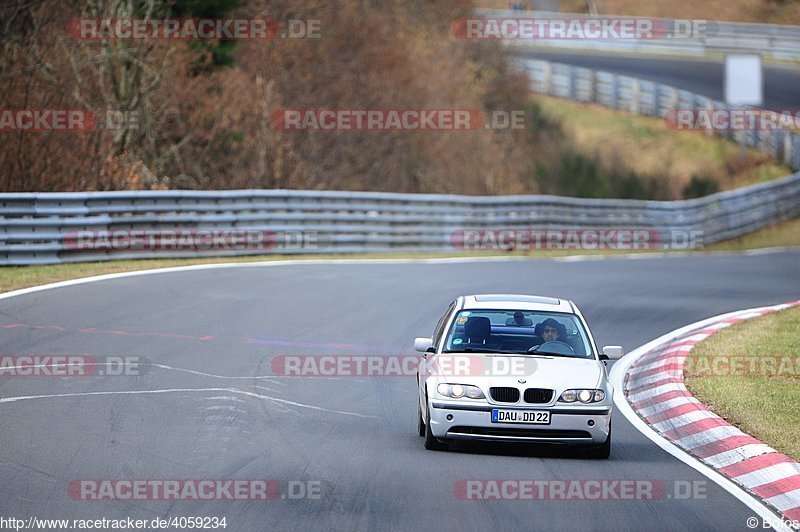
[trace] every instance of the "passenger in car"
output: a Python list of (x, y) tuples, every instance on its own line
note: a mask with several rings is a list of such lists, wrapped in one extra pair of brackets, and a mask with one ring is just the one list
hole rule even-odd
[(517, 326), (532, 326), (532, 320), (524, 317), (524, 313), (520, 311), (515, 311), (513, 318), (506, 319), (506, 325)]

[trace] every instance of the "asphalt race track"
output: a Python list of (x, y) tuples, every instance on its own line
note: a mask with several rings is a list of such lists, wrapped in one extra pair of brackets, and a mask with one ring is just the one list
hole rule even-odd
[[(522, 59), (539, 59), (621, 74), (670, 85), (723, 101), (724, 65), (722, 60), (712, 60), (699, 58), (651, 57), (637, 57), (618, 54), (597, 52), (587, 53), (540, 50), (516, 54)], [(800, 69), (764, 62), (764, 107), (779, 110), (796, 110), (800, 104)]]
[[(456, 499), (452, 486), (460, 479), (618, 479), (661, 480), (671, 493), (674, 482), (702, 481), (706, 478), (657, 447), (617, 414), (611, 460), (594, 461), (549, 448), (463, 444), (447, 453), (426, 451), (416, 433), (415, 377), (274, 378), (270, 363), (275, 356), (290, 354), (411, 354), (414, 336), (428, 336), (450, 300), (458, 294), (518, 292), (568, 297), (582, 308), (599, 344), (623, 344), (627, 351), (680, 326), (723, 312), (798, 299), (800, 292), (800, 250), (749, 255), (706, 255), (606, 260), (418, 263), (337, 263), (207, 269), (122, 278), (43, 291), (0, 300), (0, 354), (74, 354), (145, 357), (154, 365), (142, 376), (0, 377), (0, 515), (64, 519), (226, 516), (228, 530), (726, 530), (746, 530), (745, 521), (754, 514), (732, 496), (709, 481), (704, 498), (617, 501), (477, 501)], [(82, 479), (274, 479), (285, 493), (289, 481), (319, 482), (319, 499), (256, 501), (83, 501), (68, 496), (68, 481)]]

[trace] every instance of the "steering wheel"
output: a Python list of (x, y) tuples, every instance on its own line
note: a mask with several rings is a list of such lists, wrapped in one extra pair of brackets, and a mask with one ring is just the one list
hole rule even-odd
[(534, 353), (540, 350), (543, 352), (548, 352), (556, 354), (572, 355), (575, 354), (575, 350), (568, 344), (564, 342), (555, 340), (557, 341), (547, 341), (532, 347), (527, 351), (530, 353)]

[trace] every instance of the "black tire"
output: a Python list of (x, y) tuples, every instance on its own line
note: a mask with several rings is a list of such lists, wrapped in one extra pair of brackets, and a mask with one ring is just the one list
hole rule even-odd
[[(432, 435), (430, 427), (430, 423), (425, 423), (425, 434), (424, 432), (425, 440), (425, 447), (427, 450), (438, 451), (445, 451), (448, 449), (448, 445), (442, 442), (437, 439)], [(428, 415), (428, 419), (430, 419), (430, 415)]]
[(591, 448), (586, 451), (587, 458), (598, 459), (607, 459), (610, 457), (612, 436), (611, 435), (611, 431), (609, 428), (609, 433), (607, 439), (602, 445)]
[(422, 414), (421, 410), (418, 406), (418, 433), (420, 437), (425, 437), (426, 433), (426, 427)]

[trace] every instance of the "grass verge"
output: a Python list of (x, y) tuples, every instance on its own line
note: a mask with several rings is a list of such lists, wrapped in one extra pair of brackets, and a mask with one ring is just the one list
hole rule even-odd
[(724, 251), (733, 252), (772, 247), (796, 247), (800, 246), (800, 219), (796, 219), (790, 221), (774, 225), (744, 236), (711, 245), (704, 249), (706, 251)]
[(616, 175), (626, 172), (642, 182), (642, 187), (659, 191), (657, 196), (676, 199), (699, 196), (767, 181), (794, 173), (789, 167), (778, 163), (770, 156), (751, 147), (743, 152), (738, 144), (718, 136), (696, 131), (676, 131), (668, 128), (664, 120), (653, 117), (633, 115), (626, 111), (609, 109), (596, 104), (589, 104), (553, 97), (536, 95), (535, 100), (545, 116), (558, 123), (584, 156), (597, 161), (602, 169)]
[(800, 308), (794, 308), (747, 320), (720, 331), (701, 343), (691, 351), (685, 372), (686, 383), (691, 392), (714, 412), (742, 430), (796, 460), (800, 460), (800, 344), (796, 341), (800, 336)]

